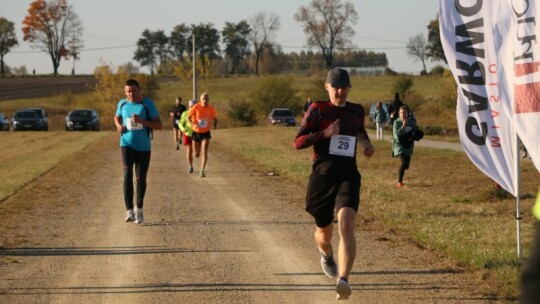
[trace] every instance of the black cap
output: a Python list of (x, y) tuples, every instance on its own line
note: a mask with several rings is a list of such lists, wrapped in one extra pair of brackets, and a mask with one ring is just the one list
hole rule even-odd
[(351, 87), (351, 85), (348, 73), (346, 70), (339, 68), (334, 68), (328, 71), (327, 78), (326, 82), (330, 84), (333, 87)]

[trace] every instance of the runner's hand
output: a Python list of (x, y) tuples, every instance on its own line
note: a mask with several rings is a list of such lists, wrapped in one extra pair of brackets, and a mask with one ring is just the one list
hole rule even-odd
[(325, 138), (329, 138), (333, 136), (334, 135), (338, 135), (340, 131), (339, 119), (335, 119), (337, 120), (335, 121), (327, 127), (324, 131), (324, 136)]
[(366, 157), (370, 157), (374, 155), (375, 151), (374, 147), (370, 142), (364, 149), (364, 154)]

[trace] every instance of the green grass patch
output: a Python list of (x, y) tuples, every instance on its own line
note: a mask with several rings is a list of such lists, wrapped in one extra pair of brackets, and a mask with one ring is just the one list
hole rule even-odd
[(109, 132), (0, 132), (0, 141), (3, 147), (0, 156), (0, 167), (2, 171), (2, 183), (0, 183), (0, 201), (1, 201), (13, 194), (22, 187), (50, 170), (66, 158), (108, 135), (112, 133)]

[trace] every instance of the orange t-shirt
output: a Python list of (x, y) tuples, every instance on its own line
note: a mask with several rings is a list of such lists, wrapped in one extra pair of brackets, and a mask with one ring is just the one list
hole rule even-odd
[(190, 121), (194, 123), (192, 126), (193, 131), (200, 133), (204, 133), (210, 131), (210, 123), (216, 119), (216, 110), (209, 104), (204, 108), (199, 102), (189, 109), (188, 118)]

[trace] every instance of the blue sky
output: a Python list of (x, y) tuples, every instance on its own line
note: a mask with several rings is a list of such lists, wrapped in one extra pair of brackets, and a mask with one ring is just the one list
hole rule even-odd
[[(81, 54), (81, 60), (76, 62), (76, 72), (90, 74), (101, 60), (116, 67), (131, 61), (138, 66), (138, 63), (132, 60), (136, 43), (144, 29), (163, 30), (168, 35), (175, 25), (183, 23), (187, 24), (212, 23), (220, 32), (226, 22), (237, 22), (249, 19), (259, 12), (273, 13), (280, 17), (281, 26), (273, 40), (282, 46), (284, 52), (300, 52), (306, 45), (306, 37), (300, 24), (292, 18), (301, 6), (309, 4), (310, 0), (277, 0), (267, 1), (245, 0), (199, 0), (195, 1), (175, 0), (136, 1), (130, 0), (68, 0), (79, 16), (85, 29), (83, 38), (85, 50)], [(433, 0), (410, 0), (406, 1), (386, 0), (351, 0), (360, 18), (354, 28), (356, 33), (353, 37), (353, 44), (358, 48), (387, 53), (390, 68), (397, 71), (418, 74), (422, 68), (420, 63), (407, 56), (405, 47), (409, 38), (421, 33), (427, 36), (427, 26), (430, 20), (434, 19), (438, 11), (438, 2)], [(4, 58), (5, 63), (13, 68), (25, 65), (29, 73), (35, 68), (37, 73), (52, 73), (52, 63), (47, 54), (31, 48), (29, 43), (22, 40), (21, 26), (31, 0), (1, 0), (2, 9), (0, 15), (15, 23), (19, 46), (14, 47)], [(71, 72), (72, 62), (63, 60), (59, 69), (59, 74), (67, 74)], [(436, 64), (429, 62), (428, 70)]]

